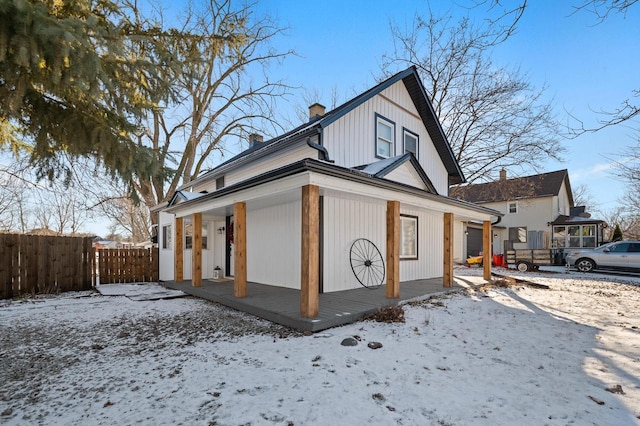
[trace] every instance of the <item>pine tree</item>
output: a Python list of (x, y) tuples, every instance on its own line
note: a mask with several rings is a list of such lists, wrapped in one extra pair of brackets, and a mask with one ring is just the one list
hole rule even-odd
[(618, 241), (622, 241), (623, 239), (623, 234), (619, 225), (617, 224), (616, 224), (612, 238), (612, 242)]
[[(0, 126), (5, 134), (9, 126), (15, 127), (30, 146), (31, 163), (37, 168), (38, 177), (54, 178), (70, 171), (68, 160), (77, 157), (93, 157), (114, 176), (127, 182), (136, 174), (160, 176), (166, 172), (163, 165), (156, 162), (152, 150), (136, 143), (130, 135), (136, 132), (143, 117), (159, 103), (171, 96), (170, 83), (175, 77), (174, 59), (163, 47), (167, 37), (190, 37), (177, 31), (163, 31), (152, 24), (141, 22), (136, 11), (126, 10), (118, 3), (111, 0), (0, 0)], [(13, 138), (0, 143), (15, 145)]]

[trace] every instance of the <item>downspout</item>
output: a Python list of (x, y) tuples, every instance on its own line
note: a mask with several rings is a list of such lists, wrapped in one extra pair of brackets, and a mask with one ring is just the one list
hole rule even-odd
[(321, 129), (318, 129), (318, 139), (320, 143), (316, 143), (312, 142), (310, 137), (307, 137), (307, 145), (319, 151), (320, 153), (319, 159), (330, 163), (334, 163), (334, 160), (331, 160), (328, 152), (326, 148), (321, 144), (321, 135), (322, 137)]

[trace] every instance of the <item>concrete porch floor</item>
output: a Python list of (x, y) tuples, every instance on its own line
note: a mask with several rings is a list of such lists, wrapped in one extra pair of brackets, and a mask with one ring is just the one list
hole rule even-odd
[(233, 294), (233, 280), (221, 281), (203, 280), (201, 287), (192, 287), (190, 279), (182, 282), (168, 281), (160, 283), (165, 287), (182, 291), (187, 294), (218, 303), (297, 330), (314, 332), (354, 322), (367, 315), (375, 312), (379, 309), (398, 305), (410, 300), (458, 290), (470, 283), (455, 277), (454, 287), (448, 288), (443, 287), (441, 278), (400, 282), (400, 299), (387, 299), (384, 285), (376, 289), (363, 288), (319, 294), (319, 315), (314, 318), (305, 318), (300, 315), (300, 290), (247, 282), (248, 297), (236, 299)]

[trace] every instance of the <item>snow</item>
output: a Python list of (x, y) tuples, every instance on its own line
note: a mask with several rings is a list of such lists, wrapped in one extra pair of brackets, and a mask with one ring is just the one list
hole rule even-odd
[[(532, 273), (507, 272), (511, 275), (550, 287), (546, 289), (525, 286), (477, 288), (404, 306), (406, 323), (381, 323), (366, 321), (306, 336), (238, 312), (194, 298), (147, 301), (135, 301), (128, 297), (82, 293), (0, 306), (0, 424), (95, 425), (149, 424), (256, 425), (268, 424), (475, 425), (640, 425), (640, 279), (562, 271)], [(458, 283), (480, 283), (480, 269), (455, 269)], [(356, 347), (341, 346), (342, 339), (355, 336), (360, 340)], [(374, 351), (366, 345), (378, 341), (384, 346)], [(619, 384), (625, 394), (608, 392)]]

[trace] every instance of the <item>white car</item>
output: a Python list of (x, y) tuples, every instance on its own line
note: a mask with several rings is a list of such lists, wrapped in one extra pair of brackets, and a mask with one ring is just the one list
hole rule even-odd
[(640, 270), (640, 241), (621, 241), (606, 244), (600, 247), (593, 249), (568, 250), (566, 258), (567, 265), (575, 267), (578, 271), (585, 272), (589, 272), (595, 269), (611, 269)]

